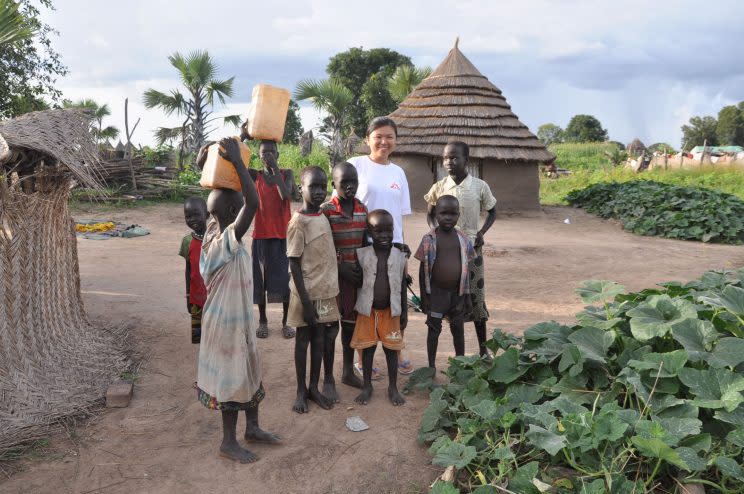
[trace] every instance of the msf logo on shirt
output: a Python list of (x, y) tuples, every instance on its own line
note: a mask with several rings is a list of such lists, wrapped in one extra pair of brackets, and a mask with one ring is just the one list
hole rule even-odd
[(400, 185), (398, 183), (394, 182), (392, 184), (391, 182), (390, 188), (396, 190), (400, 190)]

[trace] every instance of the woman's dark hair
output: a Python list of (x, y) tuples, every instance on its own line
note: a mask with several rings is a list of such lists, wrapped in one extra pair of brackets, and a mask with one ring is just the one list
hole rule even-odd
[(371, 133), (378, 129), (383, 127), (388, 126), (392, 127), (397, 138), (397, 126), (395, 122), (390, 118), (385, 116), (380, 117), (376, 117), (371, 120), (367, 128), (365, 136), (369, 137)]

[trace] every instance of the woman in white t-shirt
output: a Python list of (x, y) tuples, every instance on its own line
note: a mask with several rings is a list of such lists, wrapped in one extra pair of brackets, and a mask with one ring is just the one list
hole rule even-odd
[[(403, 244), (403, 216), (411, 215), (410, 193), (406, 176), (402, 168), (390, 161), (390, 156), (395, 149), (397, 136), (397, 127), (394, 121), (388, 117), (376, 117), (369, 124), (366, 133), (365, 141), (371, 151), (368, 156), (359, 156), (346, 160), (357, 169), (359, 183), (356, 196), (370, 211), (377, 209), (385, 209), (392, 215), (394, 223), (393, 242)], [(414, 370), (410, 360), (403, 358), (399, 352), (399, 372), (403, 374), (409, 374)]]
[(370, 211), (377, 209), (385, 209), (393, 216), (394, 224), (394, 242), (403, 244), (403, 216), (411, 214), (411, 209), (408, 183), (403, 169), (399, 166), (390, 161), (390, 154), (396, 149), (397, 127), (393, 120), (387, 117), (377, 117), (371, 121), (368, 127), (365, 140), (370, 150), (369, 156), (359, 156), (346, 160), (357, 168), (359, 183), (356, 196)]

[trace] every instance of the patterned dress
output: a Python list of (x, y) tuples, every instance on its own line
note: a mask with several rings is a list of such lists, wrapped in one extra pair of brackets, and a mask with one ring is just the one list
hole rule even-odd
[(208, 292), (202, 315), (202, 331), (197, 380), (199, 401), (209, 409), (226, 410), (243, 410), (257, 405), (265, 395), (261, 382), (261, 371), (255, 333), (257, 322), (254, 316), (251, 296), (253, 284), (251, 255), (245, 245), (236, 238), (233, 223), (220, 233), (218, 223), (210, 217), (202, 247), (200, 270)]

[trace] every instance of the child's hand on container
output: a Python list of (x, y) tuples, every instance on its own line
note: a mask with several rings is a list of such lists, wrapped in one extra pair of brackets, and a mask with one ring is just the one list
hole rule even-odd
[(251, 140), (252, 138), (248, 132), (248, 130), (249, 120), (247, 120), (240, 126), (241, 132), (239, 138), (241, 141)]
[(243, 163), (238, 142), (235, 138), (224, 138), (219, 142), (221, 149), (218, 151), (221, 157), (231, 162), (235, 167), (237, 171), (245, 168), (245, 164)]
[(211, 145), (215, 143), (215, 141), (209, 141), (200, 148), (198, 152), (196, 161), (196, 165), (199, 170), (203, 169), (208, 153), (208, 149)]

